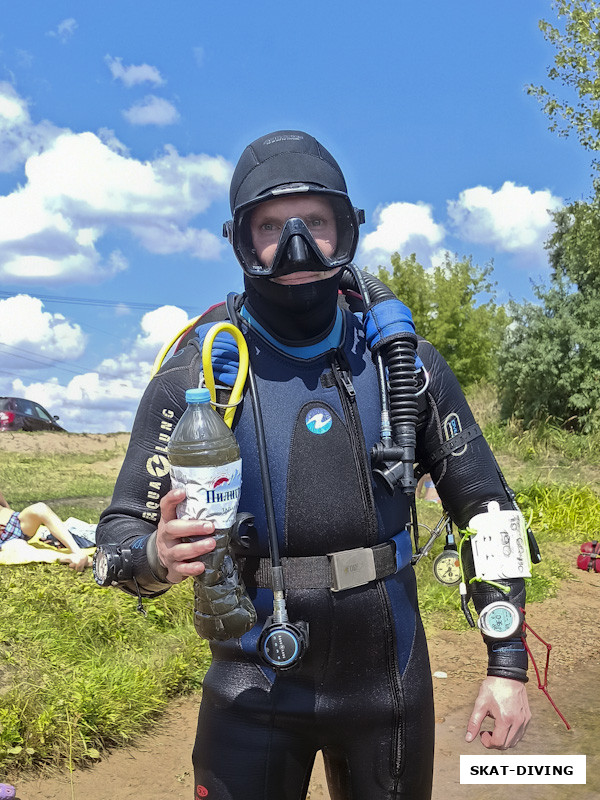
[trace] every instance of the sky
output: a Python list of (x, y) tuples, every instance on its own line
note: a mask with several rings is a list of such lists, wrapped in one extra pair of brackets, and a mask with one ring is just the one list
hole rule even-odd
[(391, 253), (415, 254), (430, 269), (447, 253), (471, 257), (481, 267), (493, 261), (498, 301), (532, 299), (531, 284), (549, 278), (544, 243), (551, 229), (550, 211), (590, 193), (590, 158), (575, 142), (549, 133), (544, 115), (524, 87), (544, 82), (554, 53), (537, 27), (540, 18), (554, 20), (551, 0), (430, 0), (426, 4), (396, 0), (335, 0), (308, 6), (264, 0), (209, 3), (204, 0), (106, 0), (100, 4), (60, 0), (0, 1), (0, 394), (37, 400), (73, 432), (129, 431), (157, 350), (191, 318), (243, 287), (242, 273), (220, 230), (229, 217), (228, 186), (235, 163), (248, 142), (280, 128), (306, 130), (332, 152), (344, 171), (353, 205), (366, 209), (356, 264), (373, 269), (389, 263)]

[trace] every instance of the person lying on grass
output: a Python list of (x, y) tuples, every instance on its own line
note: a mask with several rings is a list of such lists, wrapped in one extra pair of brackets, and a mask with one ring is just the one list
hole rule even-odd
[[(92, 563), (88, 556), (75, 541), (65, 525), (50, 507), (41, 501), (26, 507), (19, 513), (8, 507), (0, 507), (0, 550), (11, 551), (15, 554), (31, 555), (31, 551), (35, 550), (35, 561), (65, 563), (80, 573)], [(71, 552), (65, 553), (44, 549), (34, 548), (29, 542), (41, 525), (46, 526), (50, 532)]]

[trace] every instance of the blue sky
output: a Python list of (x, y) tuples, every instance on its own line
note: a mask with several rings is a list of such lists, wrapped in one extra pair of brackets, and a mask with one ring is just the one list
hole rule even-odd
[(548, 275), (543, 243), (549, 232), (548, 210), (589, 194), (591, 161), (575, 142), (551, 134), (538, 104), (523, 91), (526, 84), (543, 82), (553, 54), (538, 28), (539, 18), (552, 19), (551, 3), (534, 0), (428, 2), (331, 0), (313, 7), (271, 1), (211, 3), (188, 0), (86, 3), (26, 0), (18, 4), (0, 1), (0, 394), (27, 396), (44, 404), (70, 431), (128, 431), (155, 353), (172, 329), (242, 286), (241, 272), (221, 235), (222, 222), (229, 217), (228, 180), (244, 145), (270, 131), (287, 128), (307, 130), (331, 150), (343, 168), (353, 203), (367, 211), (357, 263), (373, 268), (388, 261), (391, 252), (416, 253), (424, 265), (436, 264), (445, 252), (471, 255), (481, 266), (492, 259), (500, 299), (531, 297), (530, 282)]

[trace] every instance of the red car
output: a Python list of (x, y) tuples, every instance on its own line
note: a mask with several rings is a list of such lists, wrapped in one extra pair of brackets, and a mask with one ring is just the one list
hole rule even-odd
[(66, 431), (61, 426), (57, 424), (58, 416), (52, 416), (39, 404), (23, 398), (0, 397), (0, 431)]

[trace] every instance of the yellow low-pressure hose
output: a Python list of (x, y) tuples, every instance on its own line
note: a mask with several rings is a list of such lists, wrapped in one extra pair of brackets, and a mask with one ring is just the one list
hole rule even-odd
[(213, 405), (217, 405), (216, 400), (216, 390), (212, 362), (212, 349), (215, 338), (218, 334), (223, 332), (231, 334), (237, 346), (239, 355), (239, 364), (237, 374), (224, 415), (224, 421), (231, 428), (236, 408), (241, 399), (248, 372), (249, 360), (248, 348), (242, 332), (230, 322), (220, 322), (214, 324), (209, 330), (204, 340), (202, 348), (202, 366), (204, 377), (204, 385), (209, 389)]
[[(219, 333), (224, 332), (231, 334), (237, 346), (239, 355), (239, 362), (238, 371), (224, 415), (224, 420), (229, 427), (232, 425), (236, 407), (240, 402), (247, 377), (249, 362), (248, 348), (243, 335), (240, 330), (229, 322), (220, 322), (214, 324), (209, 330), (204, 340), (202, 350), (202, 366), (204, 378), (204, 385), (209, 389), (212, 404), (216, 406), (216, 391), (212, 361), (212, 349), (215, 338)], [(201, 317), (197, 317), (192, 320), (188, 321), (184, 327), (178, 331), (172, 339), (165, 343), (155, 358), (151, 373), (151, 379), (155, 376), (161, 367), (167, 354), (173, 345), (186, 333), (197, 325)]]

